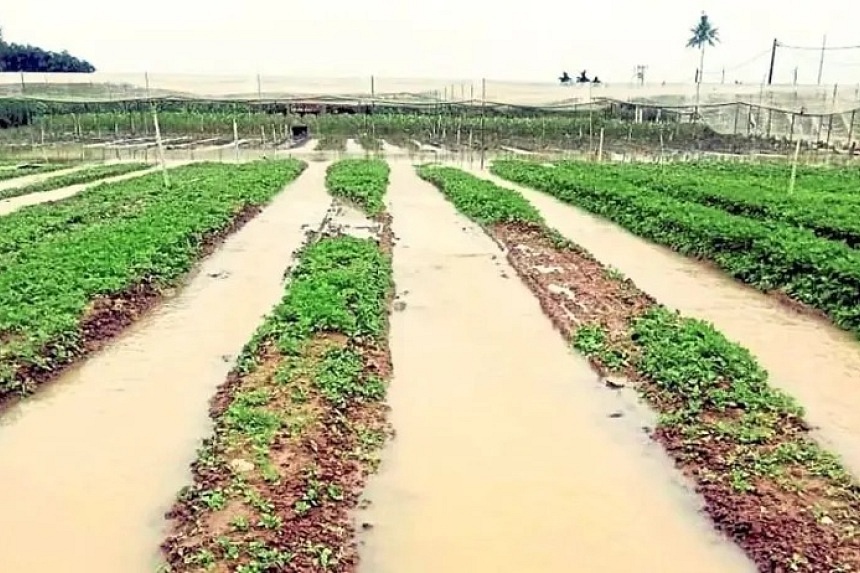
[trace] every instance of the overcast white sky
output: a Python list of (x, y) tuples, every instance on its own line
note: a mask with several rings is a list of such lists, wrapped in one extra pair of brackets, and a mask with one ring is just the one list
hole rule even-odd
[[(9, 41), (32, 43), (53, 50), (67, 49), (73, 54), (88, 59), (103, 72), (230, 73), (317, 76), (376, 76), (502, 79), (552, 81), (564, 69), (572, 74), (584, 68), (609, 83), (630, 82), (635, 64), (647, 64), (646, 81), (692, 81), (698, 56), (684, 45), (702, 9), (706, 10), (720, 30), (722, 43), (706, 54), (706, 78), (717, 81), (724, 66), (728, 81), (759, 82), (766, 72), (772, 38), (796, 45), (819, 46), (825, 33), (831, 46), (860, 44), (860, 3), (855, 0), (823, 0), (817, 3), (770, 0), (676, 0), (572, 2), (561, 0), (529, 0), (524, 2), (445, 0), (418, 3), (375, 0), (209, 0), (203, 1), (163, 0), (129, 3), (100, 0), (20, 0), (0, 15), (0, 22)], [(778, 52), (775, 82), (789, 83), (796, 65), (801, 83), (816, 83), (819, 52)], [(860, 50), (827, 52), (823, 83), (860, 84)]]

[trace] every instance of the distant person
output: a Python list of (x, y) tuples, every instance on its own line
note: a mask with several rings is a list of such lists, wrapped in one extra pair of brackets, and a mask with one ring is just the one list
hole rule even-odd
[(601, 83), (600, 79), (596, 76), (595, 76), (592, 83), (596, 84), (600, 84)]
[(591, 80), (589, 79), (587, 75), (586, 70), (583, 70), (577, 79), (577, 83), (590, 83)]
[(572, 79), (566, 71), (565, 70), (559, 78), (560, 83), (564, 84), (568, 84), (572, 82)]

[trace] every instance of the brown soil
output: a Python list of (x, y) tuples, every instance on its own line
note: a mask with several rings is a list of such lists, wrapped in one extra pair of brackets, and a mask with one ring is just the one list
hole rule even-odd
[[(16, 373), (15, 379), (22, 391), (12, 393), (0, 394), (0, 410), (7, 408), (21, 399), (25, 395), (31, 393), (41, 386), (55, 379), (67, 369), (105, 346), (159, 303), (171, 292), (148, 276), (120, 293), (102, 296), (94, 299), (80, 321), (81, 351), (75, 355), (66, 355), (50, 345), (43, 350), (42, 355), (45, 359), (45, 366), (32, 364), (21, 367)], [(224, 228), (204, 235), (200, 245), (198, 259), (202, 259), (211, 254), (232, 234), (239, 230), (263, 209), (257, 205), (244, 205)]]
[[(213, 401), (212, 414), (216, 419), (216, 436), (205, 444), (211, 454), (193, 464), (194, 485), (188, 494), (182, 496), (167, 516), (174, 524), (174, 532), (161, 547), (172, 571), (198, 571), (204, 568), (187, 561), (210, 550), (216, 558), (214, 571), (233, 571), (236, 564), (253, 562), (252, 543), (264, 544), (270, 555), (277, 552), (290, 557), (284, 570), (300, 572), (321, 571), (326, 561), (330, 571), (352, 571), (358, 561), (350, 511), (357, 506), (366, 476), (372, 468), (369, 453), (360, 438), (369, 433), (384, 435), (385, 407), (377, 403), (352, 404), (343, 410), (333, 408), (315, 389), (307, 375), (286, 385), (275, 380), (286, 359), (270, 346), (264, 352), (255, 371), (245, 376), (232, 373)], [(251, 442), (229, 437), (224, 415), (236, 395), (267, 388), (274, 397), (266, 409), (284, 412), (288, 421), (274, 439), (268, 456), (277, 473), (277, 482), (261, 476), (259, 460)], [(356, 345), (340, 336), (320, 335), (307, 344), (302, 356), (303, 368), (310, 368), (327, 349)], [(367, 372), (387, 372), (390, 368), (385, 350), (368, 346), (360, 349), (367, 358)], [(230, 501), (219, 508), (210, 509), (203, 502), (204, 492), (223, 491)], [(277, 517), (281, 526), (270, 529), (260, 525), (265, 514)], [(240, 553), (238, 559), (231, 563), (224, 550), (228, 543)], [(294, 401), (292, 394), (300, 386), (308, 396), (300, 404)], [(241, 516), (249, 520), (247, 530), (241, 531), (235, 525)], [(262, 507), (248, 500), (254, 497), (262, 501)], [(244, 462), (250, 462), (246, 469), (240, 468)], [(260, 509), (268, 503), (270, 510)], [(258, 564), (266, 561), (256, 557)]]
[[(720, 435), (718, 424), (736, 422), (742, 411), (707, 411), (695, 427), (682, 423), (661, 423), (652, 436), (666, 448), (684, 474), (692, 479), (705, 502), (705, 510), (718, 528), (738, 543), (764, 573), (799, 571), (822, 573), (860, 571), (860, 489), (847, 475), (812, 475), (809, 470), (816, 462), (805, 459), (780, 464), (778, 472), (751, 475), (749, 489), (732, 487), (731, 473), (741, 468), (753, 470), (752, 465), (781, 445), (810, 445), (803, 421), (789, 416), (779, 420), (776, 436), (760, 444), (741, 445), (737, 437)], [(649, 296), (639, 291), (631, 281), (615, 277), (590, 255), (569, 242), (565, 244), (540, 227), (517, 224), (498, 224), (488, 231), (506, 249), (509, 262), (539, 300), (545, 312), (568, 340), (583, 325), (602, 325), (609, 333), (611, 346), (634, 355), (638, 349), (630, 338), (630, 321), (656, 304)], [(677, 410), (677, 399), (661, 393), (653, 383), (629, 366), (624, 373), (660, 413), (671, 413)], [(591, 362), (601, 373), (607, 370), (597, 357)]]

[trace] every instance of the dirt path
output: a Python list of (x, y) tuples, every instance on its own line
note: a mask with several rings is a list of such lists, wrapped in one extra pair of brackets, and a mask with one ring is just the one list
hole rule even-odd
[(823, 320), (799, 314), (760, 292), (740, 284), (718, 271), (633, 235), (616, 225), (595, 217), (542, 193), (509, 183), (485, 172), (474, 170), (475, 174), (520, 191), (540, 210), (550, 226), (591, 252), (605, 264), (613, 266), (660, 302), (687, 315), (712, 322), (718, 330), (750, 350), (770, 373), (772, 382), (796, 398), (808, 412), (807, 419), (818, 428), (817, 437), (829, 449), (839, 453), (856, 476), (860, 475), (860, 345), (847, 334)]
[(223, 381), (232, 361), (258, 325), (261, 317), (282, 295), (282, 277), (292, 252), (302, 243), (305, 225), (318, 226), (329, 203), (323, 187), (324, 165), (314, 163), (297, 181), (203, 264), (188, 286), (119, 340), (36, 396), (9, 411), (0, 424), (0, 532), (0, 571), (36, 573), (76, 572), (107, 573), (153, 573), (162, 537), (163, 517), (178, 490), (188, 482), (189, 466), (201, 438), (209, 432), (208, 401), (216, 386)]
[[(0, 216), (8, 214), (26, 206), (53, 201), (58, 201), (75, 195), (86, 189), (103, 183), (116, 182), (149, 174), (158, 171), (157, 167), (128, 173), (95, 181), (38, 193), (33, 193), (3, 200), (0, 200)], [(171, 162), (170, 166), (172, 167), (191, 162)]]
[(394, 272), (403, 311), (393, 314), (390, 337), (395, 376), (388, 395), (396, 437), (384, 455), (382, 467), (367, 491), (372, 506), (358, 517), (372, 526), (364, 540), (361, 570), (371, 573), (459, 572), (567, 572), (576, 567), (606, 573), (638, 571), (685, 572), (742, 572), (754, 570), (737, 548), (721, 539), (697, 511), (698, 500), (684, 488), (660, 449), (642, 432), (643, 412), (628, 395), (607, 391), (584, 360), (572, 354), (541, 312), (537, 301), (516, 277), (493, 242), (463, 218), (430, 185), (418, 179), (407, 162), (392, 163), (390, 206), (395, 231)]

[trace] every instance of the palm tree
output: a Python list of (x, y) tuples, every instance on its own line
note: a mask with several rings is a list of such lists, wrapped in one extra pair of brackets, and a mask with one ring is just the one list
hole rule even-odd
[(719, 36), (718, 28), (714, 27), (707, 14), (703, 11), (696, 26), (690, 29), (692, 35), (685, 46), (699, 49), (700, 53), (700, 62), (697, 77), (696, 88), (695, 117), (698, 117), (699, 104), (700, 100), (700, 91), (703, 75), (703, 66), (705, 50), (706, 46), (713, 46), (720, 41)]

